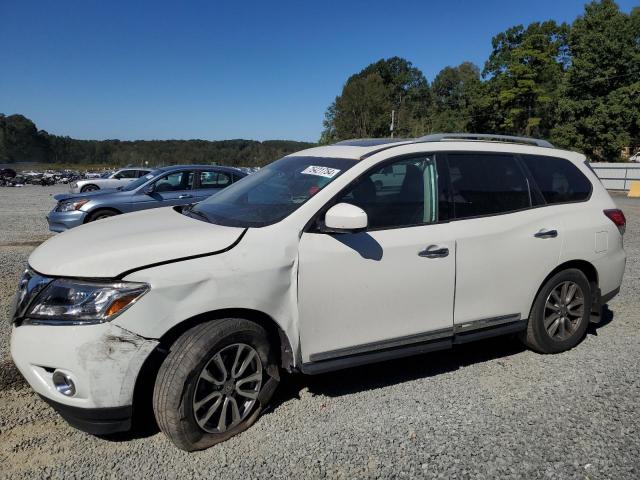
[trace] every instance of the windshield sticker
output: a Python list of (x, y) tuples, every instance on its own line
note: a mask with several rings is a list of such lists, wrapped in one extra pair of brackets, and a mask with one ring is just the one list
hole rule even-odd
[(311, 165), (301, 172), (303, 174), (319, 176), (327, 178), (332, 178), (342, 170), (333, 168), (320, 166), (315, 166)]

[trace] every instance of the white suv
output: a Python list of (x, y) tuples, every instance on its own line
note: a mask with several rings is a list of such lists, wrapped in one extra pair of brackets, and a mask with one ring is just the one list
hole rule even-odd
[(52, 238), (34, 251), (19, 287), (13, 320), (11, 353), (16, 364), (33, 389), (77, 428), (99, 434), (127, 430), (151, 402), (160, 428), (180, 449), (203, 449), (243, 431), (255, 421), (271, 397), (284, 370), (312, 374), (436, 350), (491, 336), (516, 332), (529, 347), (541, 353), (562, 352), (580, 343), (590, 321), (597, 321), (601, 305), (619, 292), (626, 260), (622, 242), (625, 218), (579, 153), (554, 149), (548, 142), (512, 137), (438, 134), (409, 141), (365, 140), (314, 148), (285, 157), (193, 207), (156, 209), (90, 223)]

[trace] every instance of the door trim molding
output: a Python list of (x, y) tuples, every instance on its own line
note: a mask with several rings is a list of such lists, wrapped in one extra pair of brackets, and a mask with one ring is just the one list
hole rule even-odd
[(518, 313), (476, 320), (444, 329), (349, 347), (318, 353), (310, 355), (310, 361), (301, 364), (301, 371), (306, 374), (315, 374), (403, 357), (450, 348), (455, 344), (460, 344), (482, 339), (521, 331), (527, 328), (528, 319), (522, 319)]
[(439, 330), (402, 337), (398, 337), (391, 339), (362, 344), (356, 346), (337, 349), (310, 355), (310, 361), (314, 362), (353, 355), (380, 350), (427, 342), (433, 340), (450, 337), (453, 335), (453, 328), (446, 328)]

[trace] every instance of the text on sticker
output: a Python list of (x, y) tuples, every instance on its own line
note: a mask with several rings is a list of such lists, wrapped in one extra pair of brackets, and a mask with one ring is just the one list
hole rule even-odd
[(328, 178), (332, 178), (341, 171), (338, 169), (321, 166), (309, 166), (300, 173), (304, 174), (320, 176)]

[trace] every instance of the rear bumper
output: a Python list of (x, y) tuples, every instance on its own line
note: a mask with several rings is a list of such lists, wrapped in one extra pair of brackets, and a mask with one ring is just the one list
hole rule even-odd
[(55, 232), (62, 232), (83, 224), (87, 213), (79, 210), (68, 212), (59, 212), (52, 210), (47, 216), (47, 221), (49, 225), (49, 230)]
[(131, 429), (132, 417), (132, 405), (118, 407), (104, 408), (91, 408), (91, 409), (76, 407), (56, 402), (40, 394), (42, 399), (57, 411), (71, 426), (85, 432), (96, 435), (103, 435), (127, 431)]

